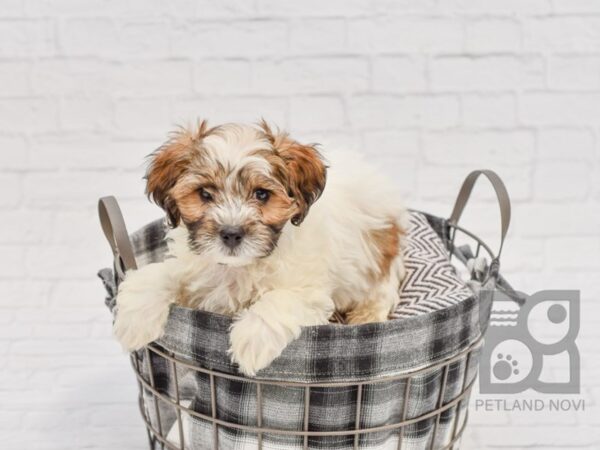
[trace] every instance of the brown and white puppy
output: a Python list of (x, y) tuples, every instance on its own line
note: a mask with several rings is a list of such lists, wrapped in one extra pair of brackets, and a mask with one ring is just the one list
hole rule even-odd
[(197, 130), (179, 130), (153, 155), (147, 175), (147, 192), (166, 212), (171, 226), (169, 250), (172, 257), (130, 272), (120, 287), (117, 300), (118, 312), (113, 331), (127, 350), (137, 349), (162, 336), (171, 303), (234, 316), (230, 340), (231, 357), (245, 374), (251, 375), (270, 364), (292, 340), (298, 337), (303, 326), (325, 324), (335, 310), (345, 313), (350, 324), (384, 321), (397, 303), (400, 282), (404, 275), (401, 250), (407, 215), (394, 189), (364, 162), (346, 153), (332, 159), (329, 171), (314, 145), (302, 145), (284, 133), (274, 132), (264, 122), (259, 126), (228, 124), (210, 128), (203, 121)]

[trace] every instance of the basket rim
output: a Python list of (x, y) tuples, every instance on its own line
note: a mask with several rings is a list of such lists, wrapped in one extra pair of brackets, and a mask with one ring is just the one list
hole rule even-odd
[(482, 334), (468, 346), (458, 352), (453, 353), (452, 355), (434, 362), (422, 367), (413, 368), (414, 370), (381, 377), (374, 377), (360, 381), (340, 381), (320, 382), (282, 381), (258, 376), (250, 378), (245, 376), (232, 374), (212, 369), (201, 367), (193, 364), (189, 361), (182, 359), (175, 354), (160, 349), (155, 343), (151, 343), (146, 346), (152, 352), (165, 359), (178, 365), (192, 370), (198, 372), (234, 381), (246, 382), (250, 381), (254, 383), (274, 386), (291, 387), (313, 387), (318, 388), (337, 387), (335, 388), (375, 384), (406, 379), (425, 374), (438, 368), (446, 366), (461, 360), (467, 354), (480, 349), (484, 342), (484, 335)]

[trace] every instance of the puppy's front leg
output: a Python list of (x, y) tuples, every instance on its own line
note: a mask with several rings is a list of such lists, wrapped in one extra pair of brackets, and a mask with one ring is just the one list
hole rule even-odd
[(287, 290), (282, 289), (267, 292), (253, 305), (248, 309), (241, 312), (232, 326), (230, 338), (230, 353), (233, 361), (239, 365), (241, 372), (253, 376), (256, 372), (270, 364), (283, 350), (291, 342), (300, 336), (302, 326), (326, 324), (334, 309), (334, 304), (330, 296), (324, 291), (317, 289), (309, 289)]
[(181, 289), (181, 282), (177, 273), (175, 259), (169, 259), (159, 263), (153, 263), (127, 273), (125, 280), (120, 284), (117, 299), (117, 313), (113, 328), (113, 332), (125, 350), (132, 351), (140, 348), (162, 336), (168, 316), (171, 303), (175, 302), (177, 298), (177, 289)]

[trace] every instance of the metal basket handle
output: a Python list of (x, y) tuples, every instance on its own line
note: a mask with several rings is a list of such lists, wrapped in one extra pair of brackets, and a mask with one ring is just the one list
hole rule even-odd
[(137, 265), (133, 249), (121, 211), (115, 196), (108, 196), (99, 199), (98, 206), (98, 212), (101, 225), (105, 235), (113, 252), (115, 269), (119, 280), (123, 279), (126, 271), (137, 269)]
[(500, 246), (495, 259), (499, 260), (507, 232), (509, 227), (511, 216), (511, 208), (510, 199), (505, 185), (501, 179), (494, 171), (488, 170), (475, 170), (466, 177), (459, 192), (452, 212), (449, 221), (450, 224), (457, 225), (470, 196), (476, 181), (480, 175), (485, 175), (491, 183), (495, 191), (499, 203), (501, 222), (501, 233)]

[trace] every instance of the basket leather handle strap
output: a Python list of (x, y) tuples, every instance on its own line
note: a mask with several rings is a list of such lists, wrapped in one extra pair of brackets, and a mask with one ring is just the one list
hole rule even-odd
[(98, 212), (101, 225), (104, 233), (112, 249), (115, 258), (115, 262), (119, 268), (125, 271), (135, 269), (137, 269), (137, 266), (132, 245), (130, 241), (122, 214), (115, 196), (108, 196), (99, 199), (98, 206)]
[(468, 175), (464, 181), (458, 195), (452, 212), (449, 221), (453, 225), (457, 225), (458, 222), (469, 199), (475, 183), (480, 175), (484, 175), (491, 183), (495, 191), (499, 203), (501, 223), (501, 232), (500, 247), (496, 256), (497, 261), (500, 257), (505, 239), (509, 227), (511, 216), (511, 208), (510, 199), (506, 188), (502, 180), (494, 171), (488, 170), (475, 170)]

